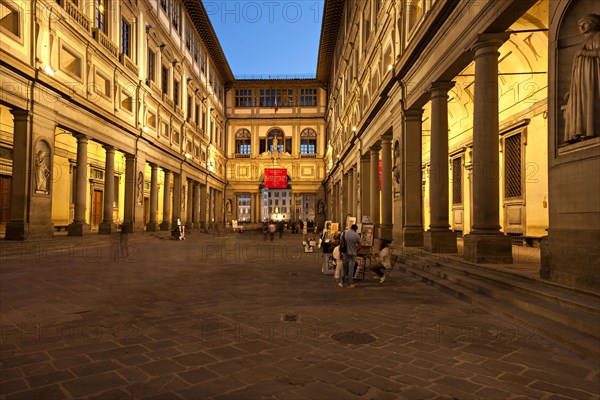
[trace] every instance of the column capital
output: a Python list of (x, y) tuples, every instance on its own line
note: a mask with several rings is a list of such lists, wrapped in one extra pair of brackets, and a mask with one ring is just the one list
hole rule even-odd
[(476, 54), (476, 56), (481, 54), (483, 52), (492, 51), (496, 51), (502, 44), (508, 40), (510, 36), (510, 32), (502, 32), (500, 33), (488, 33), (478, 34), (476, 39), (473, 43), (468, 49)]
[(393, 137), (391, 136), (389, 136), (385, 135), (387, 136), (382, 136), (381, 141), (382, 148), (384, 146), (391, 146), (392, 140), (393, 142)]
[(162, 167), (162, 169), (165, 175), (173, 173), (167, 168), (163, 167)]
[(369, 149), (370, 154), (373, 155), (375, 154), (378, 155), (378, 153), (381, 149), (381, 146), (378, 144), (371, 146)]
[(156, 170), (159, 168), (158, 164), (150, 162), (147, 163), (150, 165), (151, 169)]
[(107, 151), (105, 152), (110, 152), (114, 153), (115, 151), (115, 147), (111, 145), (105, 144), (102, 147)]
[(436, 96), (447, 96), (447, 92), (452, 89), (455, 85), (455, 82), (451, 81), (439, 81), (435, 82), (432, 82), (431, 86), (430, 87), (426, 92), (430, 93), (432, 98)]
[(126, 153), (125, 156), (126, 160), (135, 160), (137, 157), (133, 154)]
[(422, 109), (408, 109), (402, 111), (405, 120), (421, 120), (424, 110)]
[(87, 142), (89, 138), (85, 135), (80, 133), (73, 133), (72, 135), (76, 138), (78, 142), (85, 143)]
[(22, 119), (27, 119), (29, 115), (29, 111), (28, 110), (18, 109), (10, 109), (10, 113), (14, 116), (15, 119), (19, 119), (24, 120)]

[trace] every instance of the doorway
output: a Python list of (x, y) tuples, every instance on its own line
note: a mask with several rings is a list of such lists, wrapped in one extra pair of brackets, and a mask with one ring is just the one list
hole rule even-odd
[(10, 202), (11, 184), (12, 176), (0, 175), (0, 224), (4, 225), (8, 223), (10, 218), (9, 211)]
[(92, 229), (97, 229), (102, 221), (102, 215), (103, 193), (101, 190), (93, 190), (92, 207)]

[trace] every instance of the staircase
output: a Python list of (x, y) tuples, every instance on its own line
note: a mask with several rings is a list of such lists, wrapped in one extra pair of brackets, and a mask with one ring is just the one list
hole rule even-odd
[(493, 269), (460, 260), (455, 257), (446, 257), (422, 252), (422, 250), (394, 247), (392, 253), (398, 256), (395, 266), (402, 271), (417, 276), (425, 283), (435, 286), (456, 297), (521, 326), (534, 329), (540, 334), (569, 349), (592, 359), (600, 360), (600, 295), (497, 269)]

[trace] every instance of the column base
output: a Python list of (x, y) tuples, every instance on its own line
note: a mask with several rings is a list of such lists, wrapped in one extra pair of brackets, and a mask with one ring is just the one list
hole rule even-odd
[(146, 226), (146, 231), (153, 232), (160, 230), (160, 225), (156, 222), (149, 222)]
[(380, 230), (381, 233), (380, 238), (385, 239), (389, 241), (393, 241), (393, 225), (381, 225)]
[(111, 234), (117, 232), (117, 226), (115, 223), (111, 222), (102, 222), (99, 226), (99, 234)]
[(126, 222), (122, 224), (121, 229), (121, 233), (133, 233), (134, 231), (134, 223), (132, 222)]
[(90, 232), (90, 225), (85, 223), (76, 222), (72, 222), (68, 227), (68, 236), (82, 236)]
[(8, 222), (6, 226), (5, 235), (6, 240), (24, 241), (32, 239), (51, 239), (54, 235), (54, 226), (52, 223), (44, 224), (35, 224), (23, 222)]
[(467, 261), (477, 263), (504, 264), (513, 264), (512, 251), (512, 239), (508, 236), (501, 234), (476, 234), (468, 234), (464, 236), (464, 259)]
[(420, 228), (403, 228), (403, 234), (402, 247), (423, 247), (424, 239), (423, 234), (424, 236), (424, 231)]
[(448, 230), (449, 231), (428, 231), (424, 232), (423, 236), (424, 242), (424, 250), (428, 252), (435, 253), (457, 253), (457, 237), (455, 233)]
[(160, 227), (160, 231), (170, 231), (171, 229), (171, 223), (167, 221), (163, 221), (159, 226)]

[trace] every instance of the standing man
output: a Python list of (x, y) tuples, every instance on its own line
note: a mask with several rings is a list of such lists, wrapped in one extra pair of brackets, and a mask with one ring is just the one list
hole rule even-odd
[(355, 260), (360, 241), (360, 237), (357, 233), (358, 226), (354, 223), (351, 228), (343, 232), (343, 242), (345, 242), (345, 246), (341, 246), (340, 252), (342, 253), (343, 260), (344, 280), (344, 284), (340, 283), (337, 285), (341, 287), (354, 288), (353, 280)]

